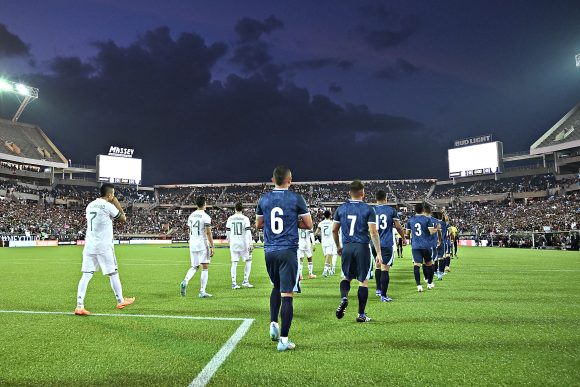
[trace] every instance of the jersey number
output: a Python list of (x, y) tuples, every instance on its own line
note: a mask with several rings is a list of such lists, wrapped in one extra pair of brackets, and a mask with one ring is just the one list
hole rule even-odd
[(348, 215), (347, 218), (351, 221), (350, 226), (349, 232), (349, 236), (353, 236), (354, 235), (356, 219), (357, 219), (357, 216), (353, 215)]
[(387, 216), (384, 214), (382, 214), (378, 216), (379, 220), (379, 229), (383, 230), (387, 229)]
[(93, 231), (93, 221), (96, 217), (97, 216), (97, 212), (90, 212), (91, 217), (90, 220), (90, 230)]
[(308, 231), (306, 230), (301, 230), (300, 233), (300, 237), (304, 239), (306, 239), (308, 236)]
[(416, 230), (415, 233), (416, 236), (421, 236), (422, 234), (421, 225), (420, 223), (416, 223), (414, 226)]
[(270, 221), (271, 219), (271, 229), (274, 234), (278, 234), (282, 233), (283, 229), (283, 219), (278, 216), (283, 216), (283, 211), (280, 207), (276, 207), (272, 209), (271, 214)]
[(195, 235), (201, 235), (200, 230), (200, 222), (201, 221), (197, 220), (193, 223), (190, 222), (190, 235), (193, 235), (193, 229), (196, 228), (197, 230), (197, 234)]
[(233, 222), (233, 227), (234, 235), (239, 236), (243, 235), (242, 234), (243, 226), (242, 222)]
[(323, 229), (323, 235), (326, 236), (330, 236), (330, 227), (328, 226), (324, 226)]

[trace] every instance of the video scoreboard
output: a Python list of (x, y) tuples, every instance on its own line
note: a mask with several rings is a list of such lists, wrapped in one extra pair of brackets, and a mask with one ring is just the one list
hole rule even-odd
[(97, 172), (97, 181), (102, 182), (120, 184), (137, 185), (141, 185), (142, 175), (142, 160), (137, 158), (133, 158), (134, 149), (111, 146), (108, 155), (98, 155), (96, 160)]
[(498, 141), (492, 141), (492, 135), (486, 135), (468, 139), (458, 140), (454, 142), (455, 148), (448, 149), (449, 173), (449, 177), (454, 178), (501, 173), (503, 169), (503, 144)]

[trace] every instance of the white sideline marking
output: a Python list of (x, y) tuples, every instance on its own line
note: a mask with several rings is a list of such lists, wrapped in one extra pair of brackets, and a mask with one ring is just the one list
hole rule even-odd
[[(148, 318), (175, 319), (198, 320), (231, 321), (243, 321), (234, 333), (196, 377), (189, 385), (189, 387), (203, 387), (207, 385), (215, 373), (233, 351), (237, 345), (246, 334), (254, 321), (254, 319), (242, 318), (212, 317), (185, 316), (171, 315), (155, 315), (133, 314), (105, 314), (93, 313), (89, 316), (110, 317), (125, 317)], [(21, 314), (58, 315), (75, 315), (70, 312), (48, 311), (12, 310), (0, 310), (0, 313)]]

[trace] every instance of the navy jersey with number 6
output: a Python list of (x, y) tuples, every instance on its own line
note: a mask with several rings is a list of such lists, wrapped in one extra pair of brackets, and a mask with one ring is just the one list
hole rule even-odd
[(378, 205), (374, 207), (376, 215), (377, 228), (379, 233), (381, 247), (386, 247), (390, 248), (394, 245), (393, 228), (394, 220), (398, 220), (398, 215), (396, 210), (392, 207), (388, 205)]
[(431, 218), (425, 215), (419, 215), (415, 215), (410, 218), (407, 223), (407, 228), (411, 230), (412, 240), (412, 249), (432, 249), (432, 237), (430, 233), (429, 228), (434, 226)]
[(370, 242), (369, 229), (368, 223), (376, 224), (376, 215), (374, 209), (366, 203), (359, 200), (351, 200), (341, 205), (336, 211), (334, 217), (334, 222), (341, 224), (342, 238), (342, 244), (354, 243), (369, 244)]
[(264, 249), (266, 253), (269, 252), (291, 249), (298, 250), (298, 217), (309, 214), (308, 208), (304, 199), (301, 195), (287, 189), (280, 189), (276, 188), (271, 191), (264, 194), (259, 201), (256, 210), (256, 215), (260, 217), (264, 217)]

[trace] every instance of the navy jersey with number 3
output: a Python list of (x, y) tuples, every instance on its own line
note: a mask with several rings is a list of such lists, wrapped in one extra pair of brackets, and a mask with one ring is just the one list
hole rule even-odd
[(434, 227), (433, 223), (430, 217), (423, 215), (415, 215), (410, 218), (407, 223), (407, 227), (411, 232), (412, 240), (411, 238), (412, 245), (412, 249), (432, 249), (432, 237), (429, 230), (430, 227)]
[(342, 233), (342, 244), (354, 243), (369, 244), (370, 242), (369, 228), (368, 223), (376, 224), (376, 217), (374, 209), (366, 203), (358, 200), (351, 200), (341, 205), (336, 211), (334, 217), (334, 222), (340, 224)]

